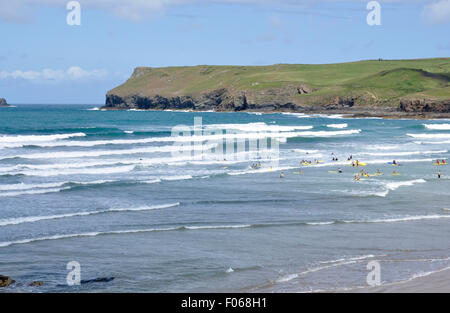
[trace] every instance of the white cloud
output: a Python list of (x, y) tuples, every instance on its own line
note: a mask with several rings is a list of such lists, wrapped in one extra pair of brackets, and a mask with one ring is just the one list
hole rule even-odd
[(17, 70), (10, 72), (4, 71), (0, 71), (0, 79), (23, 79), (35, 82), (58, 81), (70, 80), (91, 79), (99, 79), (104, 77), (108, 75), (108, 72), (105, 70), (94, 70), (90, 71), (84, 70), (80, 67), (76, 66), (72, 66), (66, 70), (62, 70), (44, 69), (41, 71), (27, 71)]
[(423, 16), (427, 22), (434, 24), (438, 24), (449, 23), (450, 21), (450, 0), (440, 0), (440, 1), (433, 3), (424, 7)]

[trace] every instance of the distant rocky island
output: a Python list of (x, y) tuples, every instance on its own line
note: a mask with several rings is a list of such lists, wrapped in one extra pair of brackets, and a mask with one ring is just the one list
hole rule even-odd
[(356, 116), (380, 116), (390, 118), (410, 116), (418, 118), (441, 117), (450, 117), (450, 58), (437, 58), (433, 59), (399, 60), (376, 60), (324, 65), (282, 64), (267, 66), (215, 66), (167, 67), (163, 68), (137, 67), (127, 82), (107, 92), (104, 110), (181, 110), (226, 112), (233, 111), (324, 113), (341, 113)]
[(9, 106), (7, 103), (6, 99), (4, 98), (0, 98), (0, 107), (5, 107)]

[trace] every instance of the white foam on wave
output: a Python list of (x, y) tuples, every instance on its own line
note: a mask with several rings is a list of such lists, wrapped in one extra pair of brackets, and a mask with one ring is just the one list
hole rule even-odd
[(399, 156), (420, 155), (424, 155), (441, 154), (448, 153), (448, 150), (439, 150), (437, 151), (400, 151), (380, 152), (361, 152), (357, 154), (359, 155), (380, 156)]
[(427, 129), (434, 130), (450, 130), (450, 124), (423, 124)]
[(31, 174), (34, 169), (38, 177), (42, 173), (49, 172), (56, 173), (60, 170), (67, 171), (73, 169), (84, 169), (89, 170), (89, 168), (96, 167), (128, 165), (143, 166), (143, 167), (161, 164), (176, 165), (185, 165), (189, 163), (194, 164), (216, 164), (221, 165), (228, 164), (232, 164), (256, 160), (256, 154), (252, 151), (247, 151), (242, 153), (238, 153), (234, 155), (238, 160), (229, 160), (225, 161), (217, 158), (217, 155), (213, 153), (212, 154), (204, 153), (202, 155), (202, 160), (193, 160), (192, 156), (170, 157), (144, 158), (122, 159), (111, 161), (80, 161), (68, 163), (36, 164), (19, 164), (8, 167), (1, 167), (0, 175), (8, 175)]
[(139, 233), (154, 232), (168, 231), (187, 230), (200, 230), (223, 229), (227, 229), (244, 228), (252, 226), (250, 225), (212, 225), (210, 226), (183, 226), (164, 228), (153, 228), (147, 229), (127, 230), (109, 231), (101, 232), (92, 232), (71, 234), (57, 235), (42, 237), (33, 238), (11, 241), (4, 242), (0, 242), (0, 247), (7, 247), (13, 245), (24, 244), (41, 241), (54, 240), (74, 238), (81, 237), (93, 237), (101, 235), (131, 234)]
[(29, 184), (22, 183), (16, 184), (14, 184), (0, 185), (0, 191), (18, 191), (36, 189), (43, 189), (61, 187), (65, 185), (71, 184), (80, 185), (94, 185), (114, 182), (117, 180), (97, 180), (95, 181), (80, 182), (74, 181), (67, 181), (51, 183)]
[(19, 143), (38, 142), (58, 140), (66, 139), (74, 137), (83, 137), (87, 135), (84, 133), (72, 133), (70, 134), (65, 134), (43, 135), (17, 135), (19, 136), (4, 135), (0, 136), (0, 143)]
[(294, 116), (298, 118), (307, 118), (311, 117), (311, 116), (304, 113), (299, 113), (287, 112), (283, 112), (280, 114), (285, 115), (290, 115)]
[(166, 176), (159, 178), (162, 180), (171, 181), (182, 180), (186, 180), (191, 179), (194, 177), (190, 175), (179, 175), (177, 176)]
[(315, 154), (319, 152), (319, 150), (315, 150), (299, 149), (292, 149), (293, 152), (301, 153), (306, 154)]
[(330, 225), (336, 223), (332, 221), (328, 221), (330, 222), (308, 222), (305, 224), (313, 226)]
[(398, 216), (388, 218), (372, 219), (339, 220), (335, 220), (323, 222), (307, 222), (303, 224), (313, 226), (325, 226), (344, 223), (345, 224), (378, 223), (389, 223), (408, 222), (413, 221), (428, 220), (445, 219), (450, 218), (450, 215), (443, 215), (435, 214), (433, 215), (426, 215), (406, 216), (402, 216), (398, 217)]
[(52, 183), (32, 184), (26, 184), (22, 183), (16, 184), (0, 185), (0, 191), (9, 191), (13, 190), (16, 191), (25, 190), (36, 189), (49, 188), (53, 188), (62, 186), (65, 182), (61, 183)]
[(312, 117), (324, 118), (335, 119), (343, 119), (344, 117), (344, 115), (342, 114), (329, 114), (331, 115), (325, 114), (313, 114)]
[[(370, 255), (365, 255), (353, 257), (347, 258), (342, 258), (333, 260), (325, 261), (321, 261), (318, 263), (323, 264), (329, 264), (336, 263), (344, 261), (355, 261), (364, 260), (370, 258), (375, 258), (376, 256), (372, 254), (368, 254)], [(385, 255), (379, 255), (376, 257), (380, 257)]]
[(326, 126), (329, 128), (335, 128), (340, 129), (347, 128), (348, 126), (348, 124), (347, 123), (344, 123), (340, 124), (330, 124)]
[(14, 173), (14, 175), (19, 175), (33, 176), (46, 177), (66, 175), (100, 175), (115, 174), (124, 173), (132, 171), (136, 167), (133, 165), (128, 165), (124, 166), (119, 166), (96, 168), (90, 168), (68, 169), (44, 170), (40, 171), (32, 170), (25, 170), (19, 171)]
[(376, 193), (376, 195), (382, 197), (386, 197), (389, 193), (391, 191), (397, 190), (398, 188), (408, 186), (412, 186), (416, 184), (426, 183), (427, 182), (423, 179), (419, 179), (415, 180), (406, 181), (394, 182), (390, 182), (385, 184), (385, 186), (386, 190), (381, 192)]
[(416, 144), (423, 145), (433, 145), (446, 144), (450, 144), (450, 140), (446, 140), (448, 141), (431, 141), (427, 142), (417, 141), (413, 142)]
[(4, 156), (3, 159), (14, 158), (38, 159), (67, 158), (95, 157), (111, 155), (121, 155), (140, 154), (161, 152), (173, 152), (186, 151), (205, 150), (209, 150), (217, 146), (213, 144), (206, 144), (204, 145), (192, 146), (188, 145), (178, 146), (172, 145), (164, 146), (160, 146), (141, 148), (128, 149), (106, 150), (84, 151), (60, 151), (40, 153), (18, 155), (14, 156)]
[(401, 147), (399, 146), (401, 145), (372, 145), (365, 148), (368, 150), (395, 150)]
[[(313, 128), (313, 126), (291, 126), (267, 125), (264, 123), (256, 123), (252, 124), (216, 124), (211, 126), (217, 128), (212, 128), (202, 134), (185, 134), (181, 135), (177, 133), (169, 137), (153, 137), (137, 139), (89, 140), (91, 141), (60, 141), (58, 142), (36, 141), (5, 143), (0, 143), (0, 148), (18, 148), (31, 145), (47, 148), (56, 147), (91, 147), (103, 145), (122, 145), (141, 144), (161, 142), (191, 142), (218, 141), (226, 139), (254, 139), (273, 138), (284, 139), (298, 137), (329, 137), (358, 134), (362, 130), (328, 131), (300, 131), (303, 130), (308, 130)], [(224, 127), (230, 127), (227, 133), (221, 132), (217, 133), (217, 129), (221, 130)]]
[(180, 205), (180, 203), (176, 203), (159, 205), (138, 207), (136, 208), (113, 208), (104, 210), (92, 211), (78, 212), (62, 214), (55, 215), (41, 216), (33, 216), (23, 217), (4, 219), (0, 219), (0, 226), (17, 225), (27, 223), (32, 223), (46, 220), (50, 220), (68, 218), (82, 216), (86, 216), (106, 213), (119, 212), (131, 212), (142, 211), (155, 210), (175, 207)]
[(21, 195), (36, 194), (43, 194), (60, 192), (61, 191), (73, 188), (69, 186), (62, 187), (69, 184), (80, 185), (97, 185), (111, 182), (115, 182), (115, 180), (95, 180), (97, 181), (79, 182), (73, 182), (69, 181), (52, 183), (32, 184), (24, 184), (0, 185), (0, 191), (9, 191), (7, 192), (0, 193), (0, 197), (12, 197)]
[(30, 190), (14, 191), (2, 193), (0, 193), (0, 197), (13, 197), (23, 195), (29, 195), (42, 194), (59, 192), (63, 190), (69, 189), (69, 187), (65, 187), (67, 188), (58, 188), (40, 189)]
[(344, 258), (337, 260), (327, 261), (318, 263), (322, 264), (326, 264), (328, 265), (319, 266), (310, 268), (304, 271), (299, 273), (289, 274), (282, 277), (276, 280), (276, 283), (285, 283), (295, 279), (301, 276), (312, 273), (328, 269), (345, 265), (354, 264), (362, 261), (369, 258), (373, 258), (375, 255), (366, 255), (362, 256), (354, 257), (348, 259)]
[(236, 176), (250, 174), (258, 174), (265, 173), (282, 171), (294, 169), (298, 169), (298, 167), (268, 167), (266, 168), (254, 169), (235, 171), (233, 171), (226, 173), (231, 176)]
[(300, 137), (330, 137), (341, 136), (358, 134), (362, 131), (359, 129), (355, 130), (351, 130), (335, 131), (315, 131), (293, 132), (283, 133), (279, 134), (287, 138)]
[[(411, 221), (428, 220), (441, 219), (450, 218), (450, 216), (446, 215), (439, 215), (435, 214), (437, 215), (426, 215), (412, 216), (393, 218), (378, 219), (362, 221), (368, 223), (385, 223), (404, 222)], [(355, 221), (345, 221), (343, 222), (350, 223), (355, 223)]]
[(291, 126), (279, 125), (268, 125), (262, 122), (256, 122), (258, 123), (236, 124), (216, 124), (204, 125), (205, 130), (212, 130), (216, 129), (225, 130), (237, 130), (247, 132), (290, 132), (298, 130), (306, 130), (313, 129), (313, 126), (307, 125), (308, 126), (302, 125), (295, 125)]
[(415, 138), (424, 139), (448, 139), (450, 138), (450, 134), (448, 133), (441, 133), (439, 134), (407, 134), (407, 136)]
[(209, 226), (211, 225), (203, 226), (187, 226), (183, 227), (186, 229), (193, 230), (214, 229), (227, 229), (244, 228), (248, 228), (252, 226), (253, 225), (247, 224), (244, 224), (240, 225), (225, 225)]

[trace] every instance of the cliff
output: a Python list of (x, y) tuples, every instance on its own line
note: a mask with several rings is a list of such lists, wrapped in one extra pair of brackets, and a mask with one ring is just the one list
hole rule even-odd
[(436, 59), (405, 60), (393, 61), (364, 61), (338, 64), (316, 65), (292, 65), (282, 64), (270, 66), (205, 66), (156, 68), (138, 67), (126, 82), (108, 92), (104, 109), (177, 110), (249, 111), (332, 112), (341, 112), (358, 114), (376, 112), (390, 115), (394, 112), (409, 114), (414, 113), (450, 113), (450, 58)]

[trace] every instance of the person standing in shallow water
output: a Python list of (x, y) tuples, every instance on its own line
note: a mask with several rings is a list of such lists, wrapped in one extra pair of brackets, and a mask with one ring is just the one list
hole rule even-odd
[(439, 169), (438, 173), (438, 177), (440, 180), (441, 176), (441, 173)]

